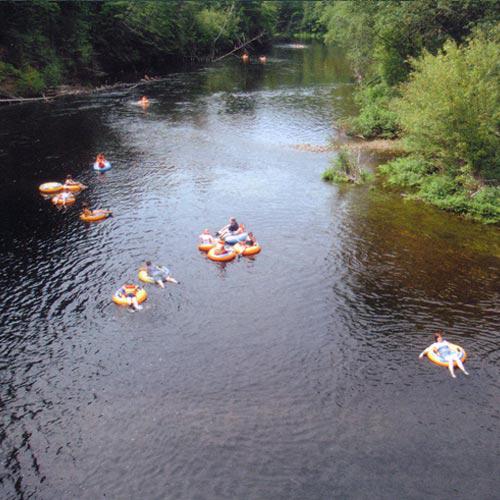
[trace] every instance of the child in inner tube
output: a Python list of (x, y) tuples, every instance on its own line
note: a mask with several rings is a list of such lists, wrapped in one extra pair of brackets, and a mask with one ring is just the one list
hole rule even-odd
[(456, 378), (454, 371), (454, 363), (456, 363), (459, 368), (465, 375), (470, 375), (465, 369), (463, 364), (459, 357), (459, 354), (453, 350), (451, 345), (448, 341), (444, 340), (442, 336), (442, 332), (436, 332), (434, 335), (435, 342), (428, 347), (419, 355), (419, 359), (422, 359), (424, 355), (432, 351), (439, 354), (440, 356), (448, 362), (448, 368), (452, 377)]
[(255, 236), (254, 237), (253, 232), (249, 232), (244, 242), (245, 245), (249, 247), (255, 246), (257, 243)]
[(219, 239), (215, 247), (214, 248), (213, 253), (216, 255), (222, 255), (227, 253), (227, 250), (225, 246), (225, 242), (223, 238)]
[(139, 289), (140, 288), (133, 284), (126, 284), (120, 288), (120, 292), (127, 300), (129, 306), (136, 310), (141, 310), (143, 307), (138, 303), (136, 295)]

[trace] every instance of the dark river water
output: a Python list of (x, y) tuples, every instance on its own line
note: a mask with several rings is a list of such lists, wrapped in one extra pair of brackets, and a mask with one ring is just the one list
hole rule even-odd
[[(340, 56), (317, 45), (303, 50), (275, 46), (266, 65), (244, 65), (234, 58), (205, 68), (172, 74), (163, 81), (142, 88), (0, 109), (0, 151), (4, 188), (2, 194), (0, 365), (0, 498), (59, 499), (165, 499), (493, 498), (498, 495), (499, 405), (498, 290), (500, 241), (497, 229), (474, 224), (372, 187), (341, 188), (321, 182), (320, 176), (333, 154), (297, 150), (296, 144), (324, 145), (335, 133), (333, 124), (352, 104), (349, 70)], [(264, 249), (261, 254), (222, 265), (210, 261), (196, 250), (197, 235), (206, 227), (216, 230), (233, 214), (253, 231)], [(150, 286), (143, 311), (132, 313), (111, 303), (111, 294), (127, 280), (137, 280), (137, 268), (145, 258), (167, 265), (182, 284), (161, 289)], [(469, 378), (460, 373), (454, 381), (445, 370), (417, 357), (437, 328), (468, 351)], [(37, 193), (39, 183), (63, 179), (68, 172), (89, 186), (73, 207), (59, 211)], [(88, 226), (78, 220), (81, 200), (114, 210), (114, 218)], [(89, 168), (98, 151), (104, 151), (115, 168), (102, 176)], [(147, 112), (132, 104), (145, 92), (153, 101)]]

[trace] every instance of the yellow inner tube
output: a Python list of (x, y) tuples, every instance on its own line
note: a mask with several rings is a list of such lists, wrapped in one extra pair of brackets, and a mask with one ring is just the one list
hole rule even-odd
[(85, 215), (82, 213), (79, 218), (83, 221), (88, 222), (93, 222), (101, 220), (108, 218), (110, 214), (104, 213), (102, 211), (97, 210), (93, 211), (92, 215)]
[(214, 253), (215, 249), (216, 248), (212, 248), (208, 253), (208, 258), (213, 261), (222, 262), (230, 261), (234, 259), (237, 255), (235, 251), (227, 251), (223, 254), (218, 254)]
[(199, 244), (198, 246), (198, 250), (205, 252), (207, 252), (213, 248), (215, 247), (215, 243), (212, 244), (208, 243), (206, 244)]
[(39, 191), (46, 194), (51, 194), (60, 192), (63, 188), (63, 185), (57, 182), (46, 182), (48, 183), (44, 183), (39, 186)]
[(257, 254), (261, 251), (261, 246), (257, 243), (252, 246), (247, 246), (243, 244), (239, 243), (237, 243), (233, 248), (238, 255), (249, 256), (251, 256)]
[[(139, 304), (143, 302), (147, 299), (147, 292), (141, 287), (136, 286), (135, 289), (130, 288), (130, 293), (134, 295), (137, 300)], [(112, 297), (112, 300), (118, 305), (129, 306), (128, 297), (122, 293), (120, 288)]]
[(77, 184), (64, 184), (63, 189), (67, 191), (74, 192), (78, 192), (82, 190), (83, 188), (83, 186), (79, 183)]
[(146, 270), (140, 270), (138, 274), (138, 278), (142, 281), (150, 284), (154, 284), (155, 282), (152, 277), (151, 277), (148, 275)]
[(58, 205), (70, 205), (74, 203), (75, 203), (76, 199), (74, 195), (71, 194), (63, 199), (62, 194), (56, 194), (51, 200), (53, 204)]
[[(427, 354), (428, 359), (432, 362), (439, 366), (448, 367), (448, 362), (441, 357), (440, 354), (430, 350)], [(450, 350), (455, 353), (458, 354), (460, 361), (465, 362), (467, 358), (467, 353), (462, 347), (455, 344), (448, 343)], [(455, 360), (454, 362), (454, 366), (458, 366)]]

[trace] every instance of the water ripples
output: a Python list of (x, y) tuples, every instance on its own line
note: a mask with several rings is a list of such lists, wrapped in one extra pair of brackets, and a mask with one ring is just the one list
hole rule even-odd
[[(498, 261), (487, 245), (495, 230), (477, 231), (474, 225), (450, 222), (446, 215), (408, 204), (389, 194), (384, 198), (365, 188), (342, 189), (319, 182), (329, 155), (300, 152), (288, 146), (297, 143), (324, 144), (332, 133), (329, 124), (337, 112), (331, 97), (346, 85), (346, 76), (299, 85), (293, 79), (302, 70), (303, 58), (290, 60), (285, 59), (245, 69), (235, 63), (174, 75), (147, 88), (152, 100), (147, 112), (132, 104), (139, 97), (127, 92), (58, 101), (53, 107), (29, 106), (19, 116), (7, 109), (10, 132), (2, 135), (1, 158), (19, 158), (19, 169), (7, 168), (6, 181), (21, 187), (6, 201), (17, 208), (2, 225), (11, 237), (2, 241), (0, 358), (3, 468), (0, 489), (4, 497), (155, 497), (190, 498), (202, 494), (211, 497), (283, 498), (326, 497), (332, 493), (383, 496), (374, 470), (381, 459), (394, 465), (394, 478), (386, 478), (385, 496), (393, 496), (397, 482), (404, 497), (418, 490), (397, 462), (406, 460), (399, 450), (421, 443), (432, 428), (437, 443), (450, 445), (446, 429), (460, 427), (462, 447), (477, 454), (488, 446), (497, 416), (493, 402), (498, 395), (497, 298)], [(234, 215), (256, 234), (263, 247), (262, 254), (221, 265), (211, 262), (196, 249), (196, 237), (206, 226), (214, 231)], [(137, 281), (137, 268), (146, 258), (167, 265), (182, 285), (147, 289), (149, 296), (141, 313), (131, 313), (111, 303), (111, 295), (127, 280)], [(445, 371), (417, 358), (436, 328), (468, 349), (471, 378), (451, 381)], [(59, 211), (35, 192), (40, 181), (64, 178), (66, 170), (89, 186), (74, 207)], [(82, 198), (95, 207), (112, 208), (114, 216), (99, 224), (85, 225), (77, 218)], [(464, 492), (493, 468), (487, 455), (468, 477), (462, 473)], [(103, 149), (115, 168), (100, 176), (89, 169), (94, 153)], [(437, 460), (426, 452), (412, 455), (423, 478), (435, 480), (428, 466)], [(465, 467), (452, 445), (454, 466)], [(489, 493), (488, 482), (479, 492)], [(360, 471), (366, 482), (359, 486)]]

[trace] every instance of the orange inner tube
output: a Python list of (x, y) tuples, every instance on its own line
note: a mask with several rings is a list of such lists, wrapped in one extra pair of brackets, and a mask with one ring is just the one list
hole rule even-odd
[(60, 192), (63, 188), (63, 185), (59, 183), (55, 182), (46, 182), (48, 183), (44, 183), (39, 186), (39, 191), (45, 194), (51, 194)]
[(67, 191), (74, 192), (78, 192), (82, 190), (83, 188), (81, 184), (69, 184), (71, 185), (64, 184), (63, 189)]
[(243, 254), (245, 256), (249, 256), (257, 254), (261, 251), (261, 248), (259, 244), (257, 242), (255, 245), (247, 247), (244, 249)]
[(80, 220), (87, 222), (93, 222), (103, 220), (109, 217), (110, 214), (104, 212), (99, 210), (94, 210), (96, 211), (93, 211), (92, 215), (84, 215), (83, 212), (80, 216)]
[(218, 254), (214, 253), (216, 248), (212, 248), (208, 253), (208, 258), (213, 261), (221, 262), (225, 262), (233, 260), (236, 256), (236, 253), (233, 251), (226, 251), (226, 252), (222, 254)]
[(207, 252), (213, 248), (215, 247), (215, 243), (209, 243), (203, 244), (203, 243), (198, 245), (198, 250), (205, 252)]

